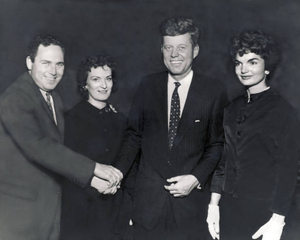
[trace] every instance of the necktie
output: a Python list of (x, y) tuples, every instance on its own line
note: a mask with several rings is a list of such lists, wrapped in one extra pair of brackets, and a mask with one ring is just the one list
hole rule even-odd
[(48, 106), (52, 113), (53, 113), (53, 110), (51, 102), (51, 94), (48, 92), (46, 92), (46, 101)]
[(168, 136), (169, 140), (169, 148), (171, 149), (173, 145), (173, 142), (175, 138), (180, 118), (180, 101), (178, 93), (178, 88), (181, 84), (179, 82), (175, 82), (175, 88), (172, 95), (170, 111), (170, 119)]

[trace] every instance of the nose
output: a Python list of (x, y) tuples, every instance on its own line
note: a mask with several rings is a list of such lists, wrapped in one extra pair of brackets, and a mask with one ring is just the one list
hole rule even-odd
[(107, 88), (107, 84), (105, 79), (101, 81), (100, 84), (101, 88), (106, 89)]
[(243, 64), (241, 67), (241, 73), (247, 73), (248, 71), (248, 69), (247, 64)]
[(173, 57), (173, 58), (178, 56), (178, 52), (177, 48), (175, 48), (172, 50), (171, 57)]
[(51, 65), (49, 71), (51, 75), (56, 75), (57, 74), (57, 70), (55, 65)]

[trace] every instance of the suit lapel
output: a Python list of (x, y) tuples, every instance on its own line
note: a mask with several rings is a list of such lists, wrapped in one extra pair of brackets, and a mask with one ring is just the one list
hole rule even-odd
[[(59, 131), (59, 132), (62, 136), (64, 133), (64, 118), (63, 113), (64, 115), (63, 106), (63, 105), (57, 92), (53, 91), (52, 94), (54, 104), (55, 114), (56, 112), (57, 123), (57, 127)], [(53, 114), (51, 114), (52, 116), (53, 119)], [(54, 119), (53, 120), (54, 122)]]
[(163, 73), (160, 77), (157, 82), (157, 86), (152, 86), (155, 88), (153, 92), (157, 94), (153, 96), (154, 98), (155, 103), (152, 105), (155, 107), (156, 117), (156, 121), (158, 129), (162, 130), (162, 131), (164, 135), (168, 133), (168, 108), (167, 103), (168, 105), (167, 92), (168, 92), (167, 87), (168, 81), (168, 77), (167, 73)]
[[(53, 120), (53, 124), (56, 126), (54, 119), (53, 114), (49, 108), (43, 96), (38, 87), (34, 82), (32, 78), (28, 72), (25, 76), (25, 78), (27, 82), (30, 86), (33, 92), (33, 94), (42, 104), (42, 106), (45, 111), (49, 117), (50, 118)], [(58, 126), (59, 127), (55, 129), (57, 129), (59, 134), (62, 135), (63, 133), (63, 127), (65, 126), (59, 126), (61, 125), (65, 124), (64, 123), (62, 119), (60, 119), (60, 122), (57, 118)], [(61, 106), (59, 106), (63, 104), (56, 104), (56, 102), (55, 98), (57, 99), (60, 97), (58, 96), (57, 96), (53, 98), (54, 100), (54, 107), (58, 118), (62, 118), (61, 114), (60, 113), (58, 114), (56, 109), (56, 105), (61, 108)], [(57, 93), (53, 92), (56, 93), (53, 95), (57, 95)], [(62, 124), (58, 123), (61, 122)]]
[(188, 129), (193, 123), (195, 119), (195, 113), (200, 110), (196, 110), (199, 106), (199, 102), (203, 101), (202, 100), (200, 83), (201, 79), (198, 79), (194, 74), (191, 84), (186, 101), (182, 115), (179, 124), (177, 133), (174, 141), (173, 148), (171, 149), (175, 149), (179, 144), (183, 138)]

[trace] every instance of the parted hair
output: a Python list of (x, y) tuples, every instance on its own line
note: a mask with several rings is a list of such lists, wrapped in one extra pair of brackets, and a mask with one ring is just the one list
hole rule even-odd
[(179, 17), (173, 17), (175, 18), (170, 18), (161, 23), (160, 28), (160, 35), (163, 43), (163, 37), (166, 36), (174, 36), (183, 35), (187, 33), (189, 33), (191, 37), (191, 42), (194, 48), (198, 43), (198, 41), (200, 34), (199, 30), (196, 26), (194, 22), (191, 18)]

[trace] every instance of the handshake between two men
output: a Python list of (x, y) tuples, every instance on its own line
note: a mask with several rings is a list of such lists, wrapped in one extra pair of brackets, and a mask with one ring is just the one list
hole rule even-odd
[(97, 189), (98, 192), (102, 194), (114, 194), (116, 193), (118, 188), (120, 188), (121, 180), (123, 179), (123, 175), (121, 171), (117, 169), (110, 165), (108, 165), (96, 163), (96, 165), (94, 171), (94, 177), (92, 178), (91, 185), (93, 188)]

